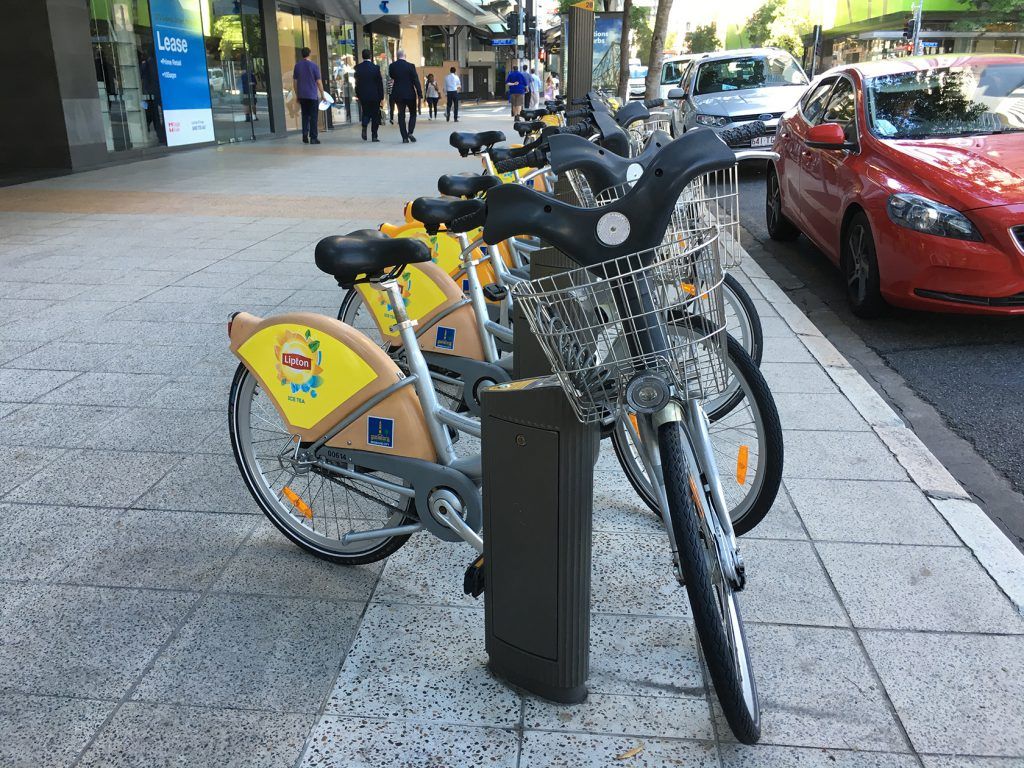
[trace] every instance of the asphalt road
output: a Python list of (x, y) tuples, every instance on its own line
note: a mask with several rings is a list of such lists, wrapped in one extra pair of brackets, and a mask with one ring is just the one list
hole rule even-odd
[(740, 171), (741, 220), (749, 238), (748, 251), (771, 274), (826, 335), (906, 419), (924, 441), (1020, 547), (1024, 542), (1024, 423), (1024, 318), (978, 317), (891, 310), (886, 317), (869, 321), (857, 318), (848, 310), (838, 269), (804, 236), (789, 244), (770, 241), (764, 222), (764, 166), (750, 163)]

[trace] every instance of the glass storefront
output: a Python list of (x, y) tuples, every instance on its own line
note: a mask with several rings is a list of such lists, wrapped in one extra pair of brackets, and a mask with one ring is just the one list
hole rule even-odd
[(446, 48), (446, 40), (444, 31), (440, 26), (424, 25), (422, 29), (422, 48), (424, 60), (424, 66), (431, 67), (439, 67), (444, 64)]
[(257, 0), (201, 0), (201, 7), (211, 99), (217, 142), (250, 140), (273, 131), (268, 99), (266, 56), (263, 22)]
[[(301, 48), (308, 47), (311, 51), (310, 59), (319, 65), (322, 76), (326, 69), (322, 56), (320, 42), (324, 35), (325, 22), (310, 11), (283, 4), (277, 4), (277, 17), (282, 86), (285, 102), (285, 130), (301, 130), (301, 107), (293, 91), (293, 78), (294, 66), (301, 58)], [(322, 129), (327, 127), (325, 113), (320, 114), (320, 125)]]
[(147, 2), (117, 2), (113, 0), (89, 0), (90, 26), (100, 104), (108, 151), (120, 151), (166, 144), (155, 55), (155, 47)]
[(352, 24), (337, 18), (328, 16), (326, 20), (326, 37), (329, 68), (326, 74), (329, 90), (335, 100), (336, 108), (330, 111), (333, 121), (342, 120), (346, 122), (352, 122), (354, 118), (352, 109), (355, 96), (354, 72), (357, 61), (357, 53), (355, 47), (355, 30)]

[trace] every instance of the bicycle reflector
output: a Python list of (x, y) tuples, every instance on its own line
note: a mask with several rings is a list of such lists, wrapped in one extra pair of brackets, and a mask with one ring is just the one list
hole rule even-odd
[(749, 449), (747, 445), (741, 445), (738, 452), (736, 470), (736, 480), (739, 485), (744, 485), (746, 481), (747, 477), (749, 454)]
[(295, 509), (299, 511), (307, 520), (312, 520), (313, 516), (313, 512), (307, 503), (302, 500), (300, 496), (286, 485), (283, 489), (283, 494)]

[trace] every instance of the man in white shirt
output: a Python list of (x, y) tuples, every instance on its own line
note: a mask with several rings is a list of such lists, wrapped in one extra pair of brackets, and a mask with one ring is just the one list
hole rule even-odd
[(543, 99), (543, 86), (535, 68), (530, 69), (531, 91), (533, 98), (533, 103), (531, 108), (535, 109), (539, 107)]
[(456, 73), (456, 67), (452, 66), (448, 75), (445, 78), (446, 104), (446, 122), (450, 119), (453, 108), (454, 106), (454, 120), (458, 123), (459, 99), (462, 86), (461, 80)]

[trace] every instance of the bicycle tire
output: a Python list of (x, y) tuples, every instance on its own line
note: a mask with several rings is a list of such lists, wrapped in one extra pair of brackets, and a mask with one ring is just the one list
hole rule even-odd
[[(751, 401), (751, 409), (760, 420), (759, 440), (760, 444), (758, 456), (765, 456), (765, 461), (759, 472), (759, 480), (752, 496), (748, 493), (741, 504), (733, 505), (730, 514), (736, 535), (746, 534), (757, 526), (769, 512), (777, 496), (781, 482), (784, 462), (784, 446), (781, 422), (767, 383), (760, 371), (743, 349), (739, 342), (730, 336), (728, 340), (728, 356), (735, 375), (742, 379), (738, 389), (741, 403), (747, 396)], [(657, 497), (647, 478), (643, 463), (631, 448), (631, 439), (623, 423), (620, 419), (616, 424), (612, 436), (613, 447), (620, 464), (634, 490), (649, 508), (660, 517), (660, 508)], [(732, 411), (725, 413), (718, 409), (717, 415), (709, 415), (712, 425), (728, 416)]]
[[(681, 442), (686, 439), (681, 423), (670, 422), (659, 427), (658, 438), (664, 472), (668, 509), (697, 635), (712, 683), (729, 726), (738, 740), (746, 745), (756, 743), (760, 737), (760, 712), (756, 687), (741, 618), (728, 581), (720, 571), (717, 579), (728, 598), (723, 601), (709, 569), (709, 559), (718, 564), (718, 556), (709, 533), (702, 531), (695, 500), (691, 497), (691, 482), (697, 488), (703, 487), (699, 477), (693, 479)], [(732, 624), (739, 641), (731, 642), (726, 622)], [(709, 508), (704, 514), (716, 514)]]
[(750, 339), (748, 343), (744, 343), (743, 346), (755, 364), (760, 367), (763, 354), (763, 329), (760, 317), (755, 305), (748, 292), (735, 276), (726, 271), (723, 282), (723, 297), (726, 302), (730, 302), (730, 293), (735, 299), (734, 310), (738, 313), (743, 312), (750, 331)]
[[(366, 549), (347, 553), (331, 550), (322, 538), (302, 531), (303, 526), (287, 520), (289, 514), (282, 501), (279, 507), (272, 504), (265, 494), (273, 486), (262, 487), (257, 477), (265, 477), (259, 467), (258, 458), (253, 455), (251, 449), (246, 448), (243, 402), (247, 396), (251, 398), (258, 383), (246, 367), (240, 363), (234, 376), (229, 397), (229, 430), (233, 453), (244, 483), (261, 510), (270, 521), (285, 537), (304, 550), (319, 558), (341, 565), (357, 565), (375, 562), (390, 556), (408, 540), (410, 534), (381, 538)], [(414, 501), (407, 499), (406, 510), (399, 520), (390, 521), (397, 525), (416, 522), (416, 518), (408, 513)]]

